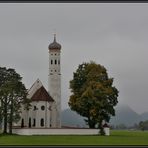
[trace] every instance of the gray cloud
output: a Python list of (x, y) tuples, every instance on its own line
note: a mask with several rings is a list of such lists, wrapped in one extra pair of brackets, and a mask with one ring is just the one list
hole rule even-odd
[(22, 4), (16, 3), (8, 4), (0, 3), (0, 62), (1, 66), (5, 66), (15, 68), (17, 72), (23, 76), (23, 81), (28, 89), (37, 78), (38, 78), (42, 81), (45, 87), (48, 88), (48, 46), (53, 40), (53, 30), (56, 29), (57, 35), (57, 40), (62, 46), (61, 58), (62, 82), (62, 108), (66, 108), (70, 93), (69, 86), (69, 80), (71, 80), (74, 72), (80, 63), (93, 60), (107, 68), (110, 77), (114, 77), (114, 84), (119, 90), (119, 102), (128, 104), (139, 113), (146, 111), (148, 111), (147, 107), (148, 101), (147, 97), (148, 81), (147, 77), (148, 75), (148, 71), (147, 67), (148, 63), (147, 57), (148, 53), (148, 41), (147, 43), (148, 35), (148, 4), (125, 3), (119, 4), (112, 3), (108, 4), (98, 3), (73, 4), (59, 3), (55, 4), (51, 3)]

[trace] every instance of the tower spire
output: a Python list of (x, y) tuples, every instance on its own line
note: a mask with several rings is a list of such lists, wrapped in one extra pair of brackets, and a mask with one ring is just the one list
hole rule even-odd
[(54, 42), (56, 42), (56, 33), (54, 33)]
[(61, 46), (58, 42), (57, 44), (56, 37), (56, 32), (55, 29), (53, 34), (54, 36), (53, 42), (50, 44), (49, 43), (48, 49), (51, 50), (55, 50), (53, 49), (60, 50), (61, 48)]
[(54, 29), (54, 42), (56, 42), (56, 29)]

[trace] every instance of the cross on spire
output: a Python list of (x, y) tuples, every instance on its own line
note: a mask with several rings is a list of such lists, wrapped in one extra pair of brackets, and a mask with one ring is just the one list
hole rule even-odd
[(56, 42), (56, 34), (54, 32), (54, 42)]
[(56, 42), (56, 29), (54, 29), (54, 42)]

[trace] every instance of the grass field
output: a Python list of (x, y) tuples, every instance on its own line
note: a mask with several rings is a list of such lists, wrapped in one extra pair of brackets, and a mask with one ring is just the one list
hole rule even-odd
[(139, 131), (113, 131), (115, 130), (111, 131), (111, 135), (109, 136), (96, 136), (98, 135), (90, 136), (56, 136), (58, 135), (52, 136), (45, 136), (47, 135), (41, 136), (29, 136), (11, 135), (0, 135), (0, 145), (148, 145), (148, 131), (143, 131), (145, 132)]

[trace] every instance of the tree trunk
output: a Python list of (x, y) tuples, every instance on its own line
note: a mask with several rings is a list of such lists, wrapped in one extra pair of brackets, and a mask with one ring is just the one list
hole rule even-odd
[(6, 134), (7, 132), (7, 98), (5, 98), (4, 105), (4, 129), (3, 133)]
[(102, 121), (103, 121), (102, 119), (99, 123), (100, 135), (105, 135), (104, 129), (102, 125)]
[(13, 116), (13, 99), (12, 97), (10, 110), (10, 115), (9, 128), (9, 134), (12, 134), (12, 128)]
[(95, 128), (95, 122), (94, 121), (89, 118), (91, 117), (88, 117), (88, 122), (89, 128)]
[(90, 121), (89, 126), (91, 128), (95, 128), (95, 123), (92, 121)]

